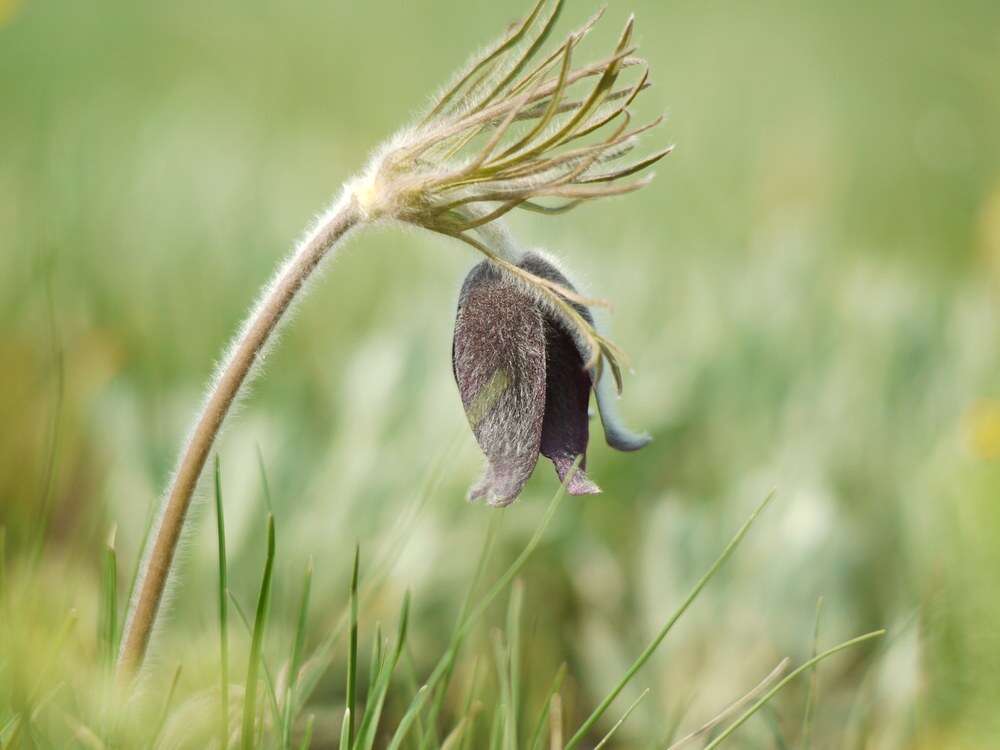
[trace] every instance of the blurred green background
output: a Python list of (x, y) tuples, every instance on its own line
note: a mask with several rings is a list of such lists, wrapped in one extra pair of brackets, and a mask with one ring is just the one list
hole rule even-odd
[[(567, 499), (525, 573), (528, 676), (539, 693), (562, 661), (568, 663), (567, 712), (578, 719), (610, 688), (757, 502), (773, 488), (777, 501), (627, 692), (653, 691), (619, 735), (619, 747), (661, 747), (677, 719), (692, 729), (751, 687), (784, 656), (809, 656), (817, 597), (824, 597), (821, 646), (885, 625), (891, 633), (882, 646), (844, 654), (819, 669), (814, 747), (1000, 748), (1000, 5), (994, 2), (717, 2), (614, 0), (588, 51), (600, 55), (631, 10), (655, 86), (637, 105), (640, 116), (670, 116), (648, 145), (678, 144), (649, 189), (553, 219), (524, 214), (511, 221), (518, 238), (561, 257), (588, 291), (615, 301), (610, 330), (634, 363), (621, 405), (628, 421), (656, 438), (641, 454), (615, 454), (595, 434), (588, 464), (604, 495)], [(381, 141), (412, 117), (464, 59), (525, 10), (525, 2), (366, 0), (133, 3), (0, 0), (0, 511), (9, 579), (18, 579), (46, 517), (40, 565), (17, 610), (45, 641), (73, 606), (81, 613), (70, 662), (93, 649), (101, 542), (116, 523), (122, 587), (212, 365), (258, 291), (303, 228)], [(444, 480), (405, 532), (398, 563), (364, 619), (392, 622), (404, 588), (414, 592), (412, 656), (417, 674), (425, 673), (443, 649), (492, 512), (462, 499), (482, 464), (450, 374), (451, 333), (458, 286), (475, 259), (468, 248), (422, 233), (391, 228), (358, 234), (315, 287), (221, 441), (233, 589), (250, 609), (259, 581), (267, 509), (258, 462), (265, 464), (278, 532), (274, 644), (293, 626), (302, 569), (315, 558), (313, 641), (343, 609), (354, 542), (373, 561), (435, 465), (445, 461)], [(205, 684), (216, 644), (214, 522), (202, 511), (157, 648), (154, 671), (161, 684), (183, 662), (182, 694)], [(498, 571), (536, 527), (557, 481), (545, 463), (501, 523)], [(805, 681), (734, 738), (734, 747), (798, 747)], [(341, 679), (336, 667), (314, 698), (318, 747), (335, 746)], [(595, 5), (572, 0), (560, 28), (577, 26)], [(8, 652), (0, 682), (16, 693), (16, 655)]]

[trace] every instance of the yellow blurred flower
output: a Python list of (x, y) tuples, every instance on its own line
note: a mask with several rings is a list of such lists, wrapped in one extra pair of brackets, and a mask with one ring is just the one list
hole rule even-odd
[(1000, 459), (1000, 401), (987, 399), (983, 399), (974, 403), (968, 410), (963, 419), (964, 427), (963, 431), (974, 455), (979, 458), (986, 460), (995, 460)]
[(0, 27), (3, 26), (14, 18), (20, 5), (20, 0), (0, 0)]
[(997, 186), (984, 202), (980, 216), (980, 249), (984, 260), (998, 282), (1000, 279), (1000, 186)]

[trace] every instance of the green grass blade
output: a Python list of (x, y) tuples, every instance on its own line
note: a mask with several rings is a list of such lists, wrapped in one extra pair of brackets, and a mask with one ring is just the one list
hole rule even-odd
[(462, 718), (459, 724), (461, 731), (457, 727), (445, 741), (445, 746), (447, 746), (452, 737), (459, 734), (462, 750), (466, 748), (471, 740), (475, 720), (478, 707), (474, 706), (474, 701), (477, 690), (480, 663), (478, 657), (473, 662), (472, 675), (462, 713)]
[(112, 669), (117, 650), (117, 600), (118, 596), (117, 583), (116, 525), (111, 527), (104, 550), (101, 592), (101, 607), (99, 621), (99, 642), (101, 646), (101, 655), (104, 668), (108, 670)]
[(6, 587), (6, 526), (0, 524), (0, 609), (5, 603), (7, 598)]
[(375, 628), (375, 633), (369, 665), (369, 676), (368, 685), (375, 685), (382, 667), (383, 657), (383, 636), (381, 627), (381, 623), (377, 622)]
[(350, 709), (345, 709), (342, 723), (339, 746), (340, 750), (347, 750), (350, 746), (350, 727), (352, 723)]
[(791, 681), (801, 674), (827, 658), (843, 650), (884, 635), (886, 630), (877, 630), (844, 642), (825, 651), (812, 658), (786, 676), (764, 695), (738, 719), (704, 748), (704, 750), (713, 750), (724, 741), (737, 729), (766, 704)]
[[(411, 702), (419, 698), (424, 703), (420, 693), (421, 687), (418, 682), (415, 664), (411, 651), (408, 647), (404, 653), (405, 668), (404, 673), (407, 685), (409, 689)], [(415, 725), (413, 729), (416, 743), (420, 749), (426, 747), (430, 737), (434, 735), (433, 747), (439, 746), (435, 732), (428, 731), (421, 718), (421, 711), (415, 715)]]
[[(154, 731), (152, 735), (153, 740), (151, 746), (155, 747), (158, 740), (168, 719), (182, 670), (182, 665), (178, 665), (175, 671), (162, 709)], [(220, 746), (224, 749), (226, 745)]]
[(254, 731), (256, 724), (256, 705), (258, 674), (260, 666), (264, 635), (270, 601), (275, 551), (275, 532), (273, 515), (269, 515), (267, 531), (267, 553), (264, 572), (260, 590), (252, 636), (245, 691), (241, 738), (242, 750), (251, 750), (254, 743)]
[(217, 533), (218, 601), (220, 664), (220, 748), (227, 748), (229, 733), (229, 653), (228, 630), (228, 568), (226, 547), (225, 524), (222, 490), (220, 461), (217, 454), (214, 460), (214, 498)]
[(618, 695), (644, 665), (656, 650), (678, 620), (695, 600), (702, 590), (736, 549), (757, 518), (774, 497), (774, 493), (770, 493), (751, 515), (731, 540), (718, 558), (692, 589), (680, 607), (676, 610), (653, 640), (635, 661), (618, 684), (589, 716), (565, 746), (565, 750), (572, 750), (581, 742), (590, 730), (600, 719)]
[(313, 561), (311, 556), (307, 564), (298, 614), (296, 631), (289, 663), (288, 684), (283, 705), (282, 730), (282, 748), (290, 748), (292, 723), (297, 710), (296, 701), (296, 692), (298, 677), (305, 640), (305, 633), (308, 621), (308, 613), (313, 571)]
[[(368, 576), (359, 596), (359, 602), (361, 606), (378, 591), (389, 575), (411, 537), (410, 530), (429, 500), (443, 484), (448, 474), (449, 460), (462, 444), (466, 435), (466, 428), (460, 428), (453, 439), (431, 464), (430, 469), (413, 501), (407, 507), (406, 512), (400, 514), (382, 554)], [(304, 703), (309, 698), (332, 661), (335, 645), (349, 622), (349, 606), (310, 657), (307, 666), (303, 671), (299, 689), (300, 701)]]
[(620, 719), (612, 727), (609, 731), (595, 747), (594, 750), (599, 750), (604, 747), (637, 707), (650, 691), (648, 687), (640, 695), (626, 710)]
[(503, 702), (496, 707), (494, 714), (494, 719), (491, 726), (489, 744), (490, 750), (501, 750), (502, 730), (504, 720), (505, 708)]
[[(277, 693), (272, 673), (266, 659), (262, 654), (261, 661), (261, 665), (265, 679), (265, 684), (272, 711), (276, 721), (280, 721), (280, 713), (277, 700)], [(239, 603), (234, 594), (230, 590), (229, 595), (229, 600), (241, 623), (246, 631), (248, 638), (252, 639), (253, 631), (253, 626), (242, 607)]]
[(520, 690), (520, 660), (521, 656), (520, 639), (520, 624), (524, 593), (524, 587), (522, 581), (516, 581), (512, 588), (508, 611), (507, 630), (510, 692), (510, 707), (509, 722), (511, 729), (511, 736), (514, 748), (518, 746)]
[(262, 451), (258, 443), (255, 446), (259, 473), (266, 506), (270, 515), (274, 514), (272, 498)]
[[(805, 709), (804, 713), (800, 744), (801, 750), (810, 750), (811, 742), (812, 716), (817, 688), (817, 672), (815, 664), (811, 669)], [(813, 636), (812, 657), (815, 658), (818, 652), (820, 622), (823, 605), (823, 597), (819, 597), (816, 607)]]
[(38, 524), (29, 547), (28, 562), (30, 569), (35, 569), (39, 561), (47, 532), (58, 464), (65, 395), (65, 356), (57, 323), (51, 286), (51, 277), (47, 277), (45, 287), (46, 292), (47, 314), (50, 332), (50, 347), (55, 377), (54, 402), (47, 437), (48, 446), (43, 481), (36, 506), (38, 510)]
[[(353, 747), (363, 750), (371, 750), (374, 746), (378, 726), (390, 682), (403, 650), (407, 635), (410, 604), (410, 596), (407, 592), (403, 602), (395, 646), (387, 662), (380, 671), (379, 678), (366, 703), (365, 710)], [(426, 691), (413, 703), (422, 704)]]
[(469, 716), (463, 716), (458, 722), (447, 736), (444, 742), (441, 746), (440, 750), (454, 750), (459, 747), (459, 742), (464, 744), (464, 740), (469, 720)]
[(358, 597), (359, 565), (360, 549), (356, 545), (350, 589), (350, 627), (346, 693), (347, 709), (350, 717), (349, 732), (349, 746), (353, 746), (355, 738), (354, 716), (356, 709), (358, 633), (358, 616), (359, 612)]
[(399, 723), (387, 750), (399, 750), (403, 741), (408, 735), (410, 729), (419, 714), (420, 709), (424, 702), (424, 695), (428, 690), (428, 686), (424, 685), (419, 690)]
[[(487, 564), (492, 552), (500, 519), (504, 517), (499, 512), (491, 515), (476, 567), (459, 612), (452, 634), (447, 654), (448, 662), (438, 683), (435, 687), (434, 697), (428, 719), (428, 733), (435, 734), (438, 718), (447, 693), (464, 636), (460, 631), (466, 619), (476, 591), (485, 573)], [(426, 735), (420, 747), (426, 747), (432, 738)]]
[(301, 743), (300, 744), (300, 750), (308, 750), (311, 746), (313, 732), (314, 728), (315, 716), (314, 714), (310, 714), (307, 719), (304, 735)]
[(453, 667), (454, 659), (464, 639), (500, 593), (505, 589), (521, 570), (541, 541), (565, 494), (566, 485), (572, 478), (580, 463), (578, 458), (549, 503), (542, 520), (524, 549), (482, 599), (457, 626), (451, 644), (445, 654), (441, 657), (426, 684), (434, 691)]
[(579, 465), (579, 457), (567, 474), (563, 483), (553, 496), (540, 524), (527, 544), (518, 557), (498, 580), (468, 616), (459, 631), (462, 637), (467, 634), (496, 598), (511, 582), (521, 570), (541, 541), (565, 494), (566, 483), (571, 480)]
[(546, 696), (528, 746), (529, 750), (539, 750), (551, 707), (553, 697), (559, 693), (566, 675), (567, 667), (564, 662), (557, 671)]
[(128, 593), (125, 600), (128, 604), (132, 601), (134, 590), (136, 586), (143, 557), (144, 550), (148, 549), (149, 537), (152, 532), (153, 526), (158, 514), (158, 503), (154, 500), (147, 509), (143, 533), (133, 565), (129, 581), (129, 586)]
[(68, 613), (67, 617), (48, 650), (46, 659), (41, 670), (36, 674), (34, 685), (30, 690), (25, 704), (29, 706), (38, 702), (38, 697), (49, 682), (52, 673), (63, 660), (63, 653), (67, 640), (77, 626), (79, 616), (76, 609), (71, 609)]
[(678, 750), (699, 738), (711, 732), (735, 714), (744, 706), (753, 702), (758, 696), (763, 694), (784, 672), (790, 660), (785, 658), (756, 686), (746, 694), (736, 700), (725, 708), (714, 717), (696, 729), (676, 741), (672, 740), (692, 701), (691, 697), (687, 701), (687, 705), (674, 713), (673, 728), (664, 744), (668, 750)]
[(493, 640), (493, 647), (500, 690), (500, 698), (501, 704), (504, 708), (503, 715), (503, 722), (500, 728), (500, 735), (499, 746), (505, 750), (516, 750), (514, 746), (516, 742), (512, 726), (511, 715), (510, 654), (509, 649), (504, 642), (502, 633), (495, 630)]

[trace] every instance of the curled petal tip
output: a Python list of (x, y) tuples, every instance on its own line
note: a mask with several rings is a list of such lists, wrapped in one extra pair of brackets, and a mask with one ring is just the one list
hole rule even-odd
[(606, 426), (605, 435), (608, 445), (617, 450), (625, 452), (633, 452), (639, 450), (652, 442), (652, 436), (647, 433), (634, 433), (630, 431), (622, 429), (609, 429)]
[(600, 494), (602, 490), (596, 483), (587, 476), (583, 470), (578, 469), (570, 479), (566, 486), (566, 491), (571, 495), (575, 496)]
[(467, 491), (467, 501), (474, 504), (483, 502), (492, 507), (506, 507), (516, 500), (523, 486), (523, 481), (505, 482), (504, 478), (491, 475), (489, 468), (486, 474)]

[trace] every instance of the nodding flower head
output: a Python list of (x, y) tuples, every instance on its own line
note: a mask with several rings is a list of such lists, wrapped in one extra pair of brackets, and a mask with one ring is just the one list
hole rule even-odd
[[(594, 494), (601, 490), (585, 473), (589, 428), (589, 402), (596, 380), (594, 371), (585, 367), (586, 352), (581, 350), (571, 329), (520, 280), (484, 260), (468, 274), (460, 294), (453, 346), (453, 371), (469, 421), (488, 462), (483, 478), (469, 491), (469, 500), (485, 499), (491, 505), (504, 506), (514, 501), (534, 469), (540, 453), (550, 459), (571, 494)], [(632, 435), (619, 426), (603, 393), (599, 389), (597, 401), (609, 445), (620, 450), (636, 450), (649, 442), (646, 436)], [(526, 253), (518, 267), (572, 290), (573, 286), (551, 261), (536, 253)], [(573, 305), (581, 317), (593, 326), (592, 314), (585, 307)], [(581, 457), (579, 467), (573, 471), (576, 458)]]
[[(488, 258), (466, 281), (455, 340), (455, 373), (476, 433), (491, 463), (485, 478), (472, 494), (506, 505), (516, 496), (541, 452), (553, 459), (562, 478), (586, 447), (588, 394), (595, 386), (609, 441), (618, 448), (633, 449), (642, 443), (609, 418), (607, 366), (620, 393), (622, 353), (597, 331), (588, 308), (603, 302), (582, 298), (554, 266), (536, 255), (523, 253), (499, 222), (504, 215), (517, 208), (558, 215), (596, 198), (633, 192), (652, 178), (635, 176), (671, 152), (669, 147), (629, 161), (641, 134), (659, 125), (663, 118), (635, 127), (628, 107), (650, 86), (648, 68), (633, 44), (634, 21), (630, 16), (613, 50), (595, 62), (576, 64), (580, 44), (603, 14), (602, 10), (548, 52), (542, 52), (563, 9), (564, 0), (538, 0), (530, 12), (493, 45), (472, 59), (432, 104), (421, 121), (399, 133), (377, 152), (365, 172), (348, 189), (364, 220), (396, 220), (462, 240)], [(597, 492), (582, 470), (569, 483), (570, 492)], [(483, 390), (497, 390), (496, 403), (483, 407)]]

